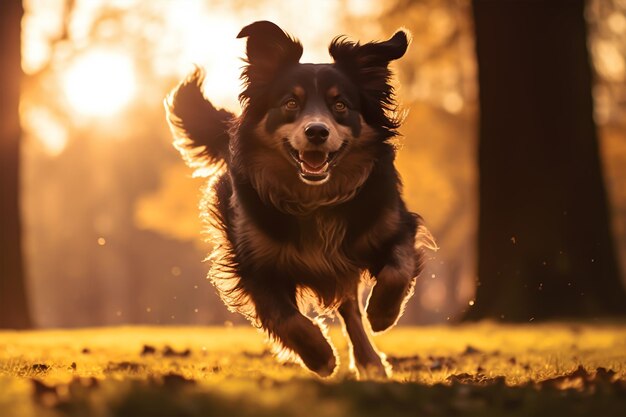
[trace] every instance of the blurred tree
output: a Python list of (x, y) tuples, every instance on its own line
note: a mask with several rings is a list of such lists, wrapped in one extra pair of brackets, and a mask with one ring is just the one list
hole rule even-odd
[(20, 329), (30, 327), (31, 323), (26, 299), (25, 282), (21, 245), (21, 226), (19, 206), (19, 162), (20, 148), (19, 144), (21, 133), (18, 113), (21, 78), (21, 20), (23, 12), (20, 0), (8, 0), (0, 3), (0, 75), (0, 110), (0, 222), (0, 328), (9, 328)]
[(473, 4), (480, 93), (479, 189), (480, 193), (478, 283), (475, 304), (466, 317), (470, 319), (493, 318), (515, 321), (561, 317), (584, 317), (626, 313), (626, 295), (621, 283), (613, 247), (593, 113), (591, 76), (584, 16), (584, 0), (504, 1), (475, 0)]

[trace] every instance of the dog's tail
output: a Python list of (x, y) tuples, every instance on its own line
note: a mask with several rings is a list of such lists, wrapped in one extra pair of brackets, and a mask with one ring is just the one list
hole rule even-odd
[(198, 170), (213, 165), (219, 165), (229, 160), (229, 137), (228, 130), (231, 123), (235, 118), (233, 114), (223, 109), (216, 109), (204, 96), (201, 89), (204, 78), (204, 72), (197, 66), (166, 98), (164, 103), (168, 122), (174, 138), (174, 145), (189, 166)]

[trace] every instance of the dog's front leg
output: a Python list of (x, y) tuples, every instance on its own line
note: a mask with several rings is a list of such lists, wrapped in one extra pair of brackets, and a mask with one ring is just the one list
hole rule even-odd
[(360, 379), (369, 378), (379, 379), (388, 377), (388, 372), (381, 358), (372, 345), (364, 329), (361, 312), (360, 304), (358, 298), (358, 291), (356, 287), (349, 296), (343, 300), (338, 309), (340, 315), (344, 324), (344, 328), (351, 342), (351, 352), (353, 363), (356, 367)]
[(419, 274), (421, 269), (421, 249), (416, 249), (414, 236), (410, 236), (397, 245), (392, 249), (390, 259), (375, 275), (376, 283), (371, 293), (366, 309), (368, 319), (374, 332), (383, 331), (395, 325), (402, 313), (405, 304), (412, 293), (416, 278)]
[(285, 348), (292, 351), (298, 355), (307, 368), (323, 377), (331, 376), (337, 364), (335, 353), (333, 349), (319, 327), (299, 311), (296, 304), (295, 288), (287, 289), (275, 282), (268, 282), (269, 285), (258, 285), (251, 288), (247, 288), (250, 298), (255, 305), (257, 317), (263, 328), (277, 341)]

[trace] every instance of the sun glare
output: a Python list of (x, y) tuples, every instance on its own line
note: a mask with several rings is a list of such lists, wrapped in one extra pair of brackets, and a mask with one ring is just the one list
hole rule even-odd
[(93, 50), (78, 57), (63, 76), (63, 89), (69, 103), (73, 110), (85, 116), (110, 116), (119, 111), (129, 103), (135, 94), (136, 84), (134, 67), (130, 57), (120, 52), (104, 50)]
[(31, 106), (26, 110), (25, 119), (25, 128), (27, 132), (37, 138), (46, 153), (51, 156), (56, 156), (62, 153), (66, 146), (68, 141), (68, 133), (66, 128), (54, 116), (50, 110), (43, 106)]

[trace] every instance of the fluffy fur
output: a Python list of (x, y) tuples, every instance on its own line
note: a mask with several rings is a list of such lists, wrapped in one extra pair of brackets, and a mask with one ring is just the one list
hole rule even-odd
[(311, 301), (319, 311), (339, 313), (351, 343), (352, 361), (361, 377), (385, 377), (391, 370), (370, 342), (363, 324), (359, 285), (368, 276), (375, 284), (366, 305), (367, 318), (372, 331), (381, 332), (393, 326), (401, 315), (421, 269), (423, 248), (435, 246), (419, 215), (408, 211), (401, 197), (401, 182), (393, 164), (396, 150), (390, 143), (398, 126), (388, 63), (403, 56), (408, 46), (407, 32), (399, 31), (385, 42), (357, 43), (335, 37), (329, 48), (333, 64), (301, 64), (302, 45), (271, 22), (261, 21), (244, 27), (238, 37), (247, 39), (247, 64), (243, 70), (242, 113), (240, 117), (216, 108), (201, 94), (203, 72), (197, 68), (166, 99), (167, 117), (175, 137), (174, 144), (192, 168), (214, 168), (217, 172), (208, 183), (202, 208), (214, 247), (210, 277), (227, 307), (246, 316), (254, 324), (264, 329), (285, 354), (290, 354), (320, 376), (332, 375), (337, 365), (336, 354), (319, 321), (310, 320), (303, 312)]

